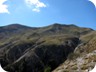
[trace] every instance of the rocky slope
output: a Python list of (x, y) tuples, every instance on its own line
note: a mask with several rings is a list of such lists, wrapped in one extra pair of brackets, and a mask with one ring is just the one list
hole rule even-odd
[[(82, 44), (83, 42), (88, 44), (89, 39), (88, 41), (86, 38), (89, 36), (87, 34), (91, 35), (90, 33), (94, 32), (93, 31), (92, 29), (88, 28), (84, 28), (76, 26), (72, 24), (71, 25), (67, 25), (55, 23), (55, 24), (49, 26), (43, 27), (39, 27), (37, 28), (33, 27), (29, 27), (18, 24), (14, 24), (6, 26), (0, 27), (0, 62), (3, 68), (8, 71), (11, 72), (48, 72), (49, 69), (49, 72), (53, 70), (66, 60), (70, 54), (74, 52), (75, 49), (77, 53), (79, 51), (84, 48), (87, 51), (86, 46), (82, 47), (82, 48), (80, 47), (80, 50), (78, 50), (79, 48), (77, 48), (81, 41)], [(96, 48), (94, 48), (90, 51), (92, 51)], [(90, 49), (89, 47), (88, 51)], [(83, 51), (82, 54), (84, 53)], [(84, 40), (85, 38), (86, 40)]]
[(90, 71), (95, 67), (96, 63), (96, 31), (90, 33), (86, 35), (85, 35), (80, 38), (81, 42), (82, 43), (78, 45), (75, 49), (73, 53), (69, 54), (69, 55), (66, 61), (53, 71), (54, 72), (71, 72), (69, 71), (74, 72), (89, 72)]

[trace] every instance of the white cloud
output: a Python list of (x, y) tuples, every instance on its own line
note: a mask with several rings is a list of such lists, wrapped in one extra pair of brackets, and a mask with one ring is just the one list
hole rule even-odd
[(95, 6), (96, 8), (96, 0), (88, 0), (91, 1)]
[(42, 2), (38, 0), (25, 0), (25, 2), (27, 5), (28, 6), (33, 9), (32, 10), (32, 11), (39, 12), (40, 12), (40, 9), (43, 8), (47, 7), (46, 4), (45, 4)]
[(7, 0), (0, 0), (0, 13), (9, 13), (8, 8), (7, 10), (8, 6), (4, 4)]
[(33, 10), (31, 11), (40, 12), (40, 9), (34, 8), (35, 9), (31, 9)]

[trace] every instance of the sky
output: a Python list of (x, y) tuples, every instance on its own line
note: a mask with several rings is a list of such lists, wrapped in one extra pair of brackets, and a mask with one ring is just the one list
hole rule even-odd
[[(96, 7), (96, 1), (94, 0), (88, 1), (90, 0), (0, 0), (0, 26), (5, 26), (5, 25), (17, 23), (33, 27), (40, 27), (50, 25), (54, 23), (69, 24), (74, 24), (81, 27), (87, 27), (92, 28), (96, 30), (96, 10), (95, 5)], [(92, 3), (93, 1), (94, 3), (94, 4)]]

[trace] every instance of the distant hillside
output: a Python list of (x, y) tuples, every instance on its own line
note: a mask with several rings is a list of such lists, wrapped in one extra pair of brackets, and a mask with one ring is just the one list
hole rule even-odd
[[(90, 28), (79, 27), (75, 25), (72, 24), (68, 25), (55, 23), (55, 24), (49, 26), (41, 27), (31, 27), (25, 26), (18, 24), (14, 24), (6, 26), (0, 27), (0, 62), (3, 68), (8, 71), (11, 72), (48, 72), (49, 69), (49, 72), (50, 72), (56, 68), (62, 63), (67, 60), (68, 56), (76, 50), (81, 51), (76, 48), (82, 43), (88, 43), (89, 39), (89, 36), (91, 36), (91, 33), (94, 34), (94, 30)], [(87, 50), (87, 48), (85, 47), (83, 48)], [(92, 50), (95, 49), (94, 47)], [(88, 51), (90, 49), (89, 47)]]

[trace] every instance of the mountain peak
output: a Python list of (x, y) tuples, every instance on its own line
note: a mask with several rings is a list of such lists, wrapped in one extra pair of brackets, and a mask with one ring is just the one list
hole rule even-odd
[(23, 28), (30, 28), (32, 27), (25, 26), (21, 24), (15, 23), (16, 24), (12, 24), (2, 27), (5, 29), (10, 29), (8, 28), (13, 29), (17, 29), (20, 28), (18, 29)]
[(55, 23), (51, 26), (57, 27), (60, 26), (71, 27), (79, 27), (73, 24), (63, 24)]
[(15, 23), (15, 24), (6, 25), (9, 27), (20, 27), (25, 25)]
[(61, 26), (63, 24), (55, 23), (54, 22), (53, 26)]

